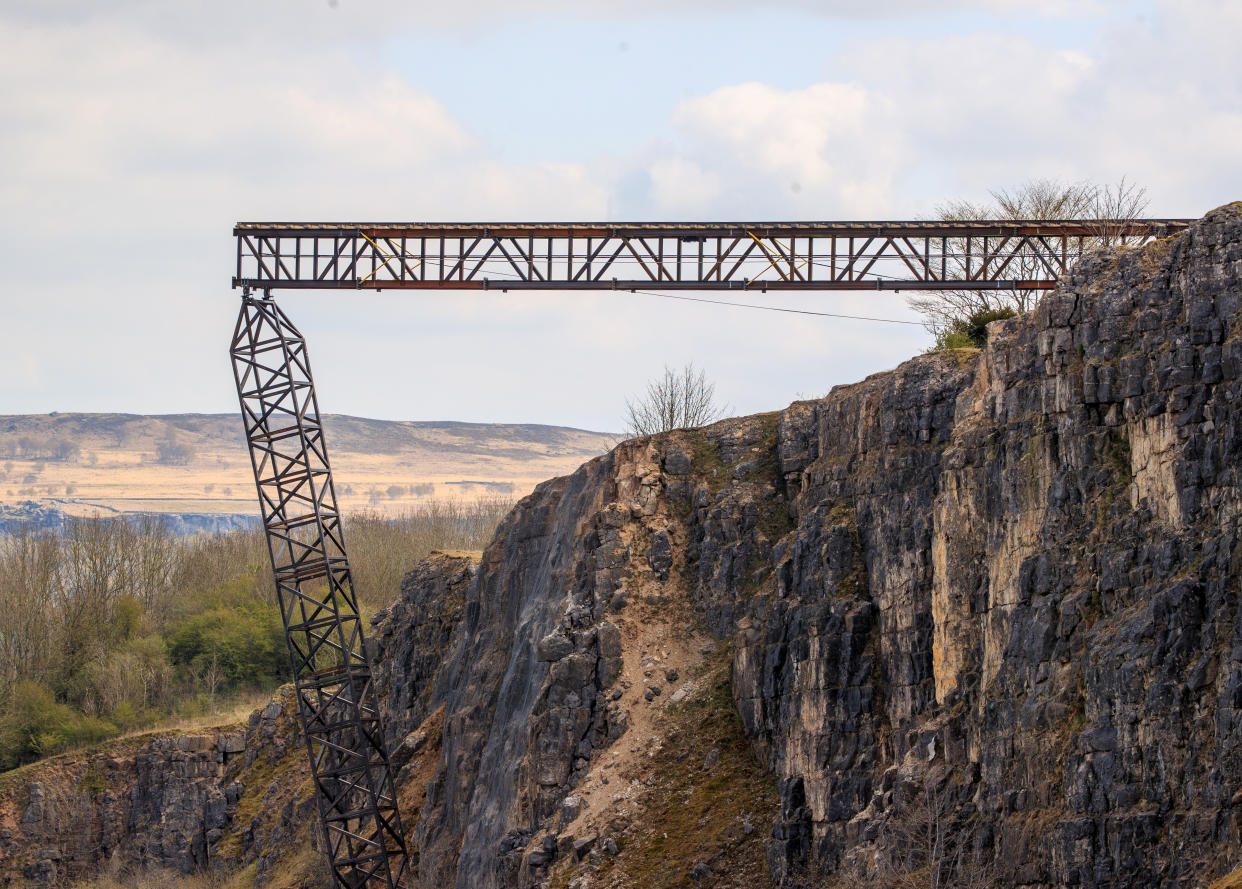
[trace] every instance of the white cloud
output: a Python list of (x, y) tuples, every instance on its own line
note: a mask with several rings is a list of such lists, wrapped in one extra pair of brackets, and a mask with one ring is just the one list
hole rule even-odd
[[(239, 219), (442, 218), (599, 217), (607, 194), (582, 163), (503, 164), (435, 98), (344, 49), (321, 49), (309, 65), (296, 48), (260, 56), (226, 45), (182, 46), (122, 26), (56, 27), (0, 23), (0, 82), (16, 87), (0, 91), (0, 234), (5, 320), (19, 345), (0, 354), (0, 394), (9, 410), (136, 409), (140, 410), (229, 409), (232, 399), (221, 351), (233, 321), (227, 283), (232, 263), (231, 225)], [(385, 412), (369, 395), (372, 371), (393, 379), (409, 368), (404, 350), (373, 364), (353, 354), (340, 367), (327, 339), (316, 353), (353, 397), (336, 402), (338, 410)], [(303, 300), (308, 328), (360, 309), (369, 301), (335, 295), (328, 301)], [(497, 349), (455, 355), (483, 377), (495, 370), (479, 357)], [(397, 328), (413, 344), (428, 321), (419, 315)]]
[(683, 103), (674, 120), (691, 156), (681, 164), (697, 164), (729, 184), (723, 201), (736, 215), (747, 205), (756, 208), (752, 213), (778, 213), (783, 206), (803, 214), (865, 216), (889, 204), (892, 176), (899, 165), (900, 145), (876, 139), (888, 117), (889, 99), (852, 84), (821, 84), (800, 90), (780, 90), (764, 84), (754, 83), (726, 87)]
[[(1115, 29), (1092, 51), (1062, 49), (1024, 37), (991, 33), (920, 39), (881, 39), (862, 42), (837, 61), (841, 79), (792, 90), (756, 83), (726, 86), (683, 102), (673, 122), (678, 139), (642, 161), (650, 167), (648, 201), (661, 208), (677, 200), (676, 182), (654, 174), (672, 163), (723, 183), (709, 209), (725, 217), (776, 215), (828, 218), (926, 215), (944, 198), (985, 196), (988, 190), (1042, 177), (1113, 182), (1124, 175), (1148, 187), (1154, 214), (1196, 214), (1237, 196), (1242, 186), (1236, 146), (1242, 143), (1242, 62), (1224, 46), (1200, 63), (1207, 25), (1219, 4), (1206, 1), (1186, 9), (1165, 3), (1151, 23)], [(1239, 4), (1230, 15), (1242, 20)]]
[(721, 193), (721, 179), (716, 173), (704, 171), (697, 163), (678, 157), (666, 157), (655, 160), (651, 165), (650, 174), (654, 206), (662, 213), (670, 213), (681, 218), (689, 218), (706, 211)]
[(387, 72), (357, 64), (344, 52), (327, 53), (289, 77), (290, 57), (252, 57), (239, 49), (189, 52), (122, 29), (87, 30), (0, 26), (0, 42), (11, 49), (0, 60), (0, 81), (23, 85), (0, 95), (0, 162), (8, 172), (0, 186), (0, 202), (23, 211), (1, 223), (12, 232), (63, 232), (66, 224), (95, 226), (105, 231), (142, 230), (157, 235), (173, 226), (224, 228), (236, 218), (344, 218), (364, 211), (386, 217), (520, 216), (556, 209), (569, 215), (599, 216), (606, 201), (603, 186), (592, 183), (583, 164), (532, 164), (512, 168), (498, 163), (440, 102)]

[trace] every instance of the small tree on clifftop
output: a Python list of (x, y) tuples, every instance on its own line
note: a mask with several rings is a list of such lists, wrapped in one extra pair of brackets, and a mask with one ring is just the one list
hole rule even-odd
[[(1123, 179), (1115, 185), (1102, 186), (1086, 182), (1068, 183), (1045, 179), (1031, 181), (1014, 190), (991, 191), (992, 203), (976, 204), (969, 201), (951, 201), (937, 207), (937, 216), (944, 221), (955, 222), (987, 219), (1020, 221), (1086, 219), (1096, 221), (1096, 230), (1085, 246), (1092, 248), (1107, 246), (1117, 242), (1121, 227), (1143, 215), (1148, 203), (1145, 189)], [(969, 324), (971, 319), (985, 316), (1004, 317), (1004, 312), (1021, 313), (1033, 308), (1042, 296), (1042, 291), (1002, 290), (950, 290), (916, 295), (908, 298), (908, 304), (924, 316), (925, 325), (938, 339)], [(1041, 278), (1047, 275), (1038, 258), (1030, 257), (1013, 262), (1006, 271), (1015, 278)], [(950, 267), (956, 261), (964, 272), (964, 247), (949, 241)]]
[(665, 366), (663, 374), (649, 383), (643, 395), (636, 400), (626, 400), (626, 433), (631, 437), (655, 434), (675, 429), (690, 428), (706, 425), (722, 417), (725, 409), (716, 403), (714, 383), (708, 381), (703, 371), (689, 362), (679, 372)]

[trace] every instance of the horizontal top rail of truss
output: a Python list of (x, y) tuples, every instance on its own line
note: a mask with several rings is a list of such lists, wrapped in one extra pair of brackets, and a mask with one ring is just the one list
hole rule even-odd
[(373, 237), (555, 237), (731, 237), (753, 233), (762, 237), (883, 237), (1050, 236), (1091, 237), (1099, 233), (1103, 225), (1113, 234), (1135, 237), (1166, 237), (1187, 227), (1194, 219), (1137, 219), (1117, 226), (1097, 220), (1038, 220), (920, 221), (662, 222), (237, 222), (233, 236), (251, 235), (262, 237), (352, 237), (361, 232)]
[(1181, 231), (1191, 220), (1164, 219), (1117, 222), (1094, 220), (985, 221), (586, 223), (238, 223), (234, 230), (237, 254), (233, 286), (256, 288), (328, 289), (625, 290), (841, 290), (1050, 289), (1085, 251), (1103, 242), (1134, 245)]

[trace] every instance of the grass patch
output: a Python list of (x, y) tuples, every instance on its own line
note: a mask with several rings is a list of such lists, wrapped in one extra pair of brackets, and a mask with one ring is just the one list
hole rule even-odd
[(1242, 868), (1238, 868), (1230, 873), (1216, 880), (1210, 884), (1209, 889), (1242, 889)]
[[(323, 852), (312, 849), (310, 845), (309, 836), (305, 836), (305, 843), (279, 859), (264, 881), (264, 889), (310, 889), (310, 887), (323, 887), (329, 889), (331, 881), (327, 874), (326, 860)], [(306, 827), (308, 833), (313, 827), (308, 823)]]
[(690, 473), (692, 477), (705, 483), (713, 495), (719, 492), (729, 480), (731, 476), (721, 456), (718, 443), (711, 440), (703, 432), (696, 432), (691, 435), (691, 462)]
[(432, 554), (438, 554), (453, 558), (464, 558), (469, 560), (472, 564), (477, 565), (480, 563), (483, 551), (481, 549), (467, 550), (457, 550), (450, 549), (446, 550), (433, 550)]
[(101, 793), (109, 789), (109, 783), (103, 770), (92, 764), (86, 771), (79, 782), (79, 790), (93, 795)]
[(159, 870), (103, 876), (71, 884), (70, 889), (251, 889), (255, 886), (256, 867), (252, 865), (242, 871), (231, 874), (215, 872), (185, 875)]

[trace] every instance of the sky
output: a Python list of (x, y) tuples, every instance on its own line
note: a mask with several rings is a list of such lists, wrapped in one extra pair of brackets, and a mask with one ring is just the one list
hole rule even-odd
[[(927, 219), (944, 200), (986, 200), (990, 191), (1041, 178), (1112, 183), (1123, 176), (1147, 189), (1150, 216), (1193, 217), (1242, 196), (1242, 3), (1237, 0), (770, 0), (762, 4), (725, 0), (479, 0), (453, 4), (392, 0), (3, 0), (0, 9), (0, 289), (4, 335), (0, 358), (0, 413), (93, 412), (177, 413), (237, 410), (227, 352), (240, 294), (230, 289), (234, 221), (253, 220), (565, 221)], [(767, 411), (894, 366), (931, 344), (922, 327), (772, 313), (613, 293), (276, 293), (308, 340), (322, 411), (392, 419), (530, 422), (620, 430), (625, 403), (666, 365), (703, 367), (731, 414)], [(770, 295), (772, 305), (913, 320), (901, 293)]]

